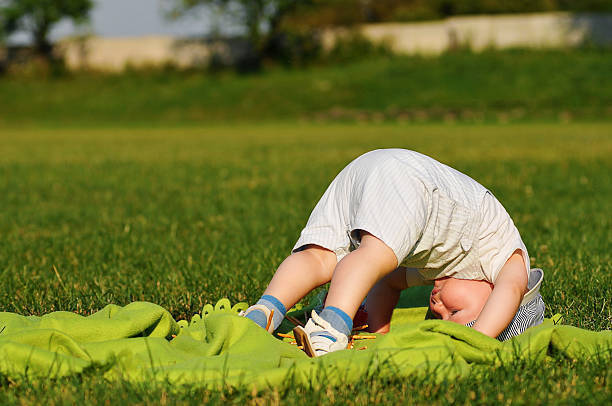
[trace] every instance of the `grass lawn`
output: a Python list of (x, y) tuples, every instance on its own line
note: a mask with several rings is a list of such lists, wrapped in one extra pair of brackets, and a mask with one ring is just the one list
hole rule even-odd
[[(492, 190), (513, 217), (530, 251), (533, 266), (542, 267), (547, 275), (542, 290), (549, 316), (560, 312), (566, 324), (594, 330), (612, 328), (612, 281), (610, 247), (612, 236), (612, 123), (537, 124), (273, 124), (147, 128), (137, 127), (66, 129), (0, 127), (0, 284), (0, 310), (38, 315), (61, 309), (87, 315), (110, 303), (123, 305), (136, 300), (152, 301), (168, 309), (177, 320), (198, 313), (204, 304), (226, 296), (232, 301), (256, 301), (277, 266), (289, 252), (316, 201), (337, 172), (352, 159), (367, 150), (384, 147), (416, 149), (465, 172)], [(285, 392), (209, 391), (153, 385), (107, 384), (95, 370), (82, 377), (55, 382), (1, 382), (0, 403), (99, 404), (134, 403), (286, 403), (430, 403), (605, 404), (611, 400), (609, 360), (573, 361), (558, 358), (537, 364), (526, 361), (490, 371), (489, 379), (436, 382), (426, 379), (380, 381), (375, 378), (350, 386), (313, 392), (300, 387)]]

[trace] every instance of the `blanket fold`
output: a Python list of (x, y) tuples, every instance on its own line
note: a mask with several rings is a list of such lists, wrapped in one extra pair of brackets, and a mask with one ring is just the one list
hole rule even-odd
[(86, 317), (66, 312), (55, 312), (39, 317), (0, 312), (0, 373), (15, 380), (65, 377), (90, 371), (98, 371), (110, 379), (125, 379), (136, 382), (162, 380), (175, 384), (199, 385), (211, 388), (244, 385), (258, 387), (292, 385), (331, 385), (358, 381), (372, 375), (379, 377), (405, 377), (413, 374), (434, 373), (442, 380), (471, 373), (477, 368), (514, 362), (519, 359), (541, 361), (555, 352), (570, 358), (610, 355), (612, 347), (612, 331), (594, 332), (558, 324), (558, 319), (547, 319), (542, 325), (531, 328), (521, 335), (503, 343), (483, 335), (468, 327), (440, 320), (424, 320), (426, 308), (399, 308), (394, 313), (390, 333), (372, 340), (356, 340), (354, 349), (336, 352), (317, 359), (310, 359), (287, 339), (281, 340), (267, 333), (249, 320), (237, 316), (237, 311), (244, 308), (244, 304), (232, 307), (225, 298), (215, 306), (208, 306), (190, 321), (175, 321), (167, 310), (152, 303), (136, 302), (123, 306), (109, 305), (98, 312)]

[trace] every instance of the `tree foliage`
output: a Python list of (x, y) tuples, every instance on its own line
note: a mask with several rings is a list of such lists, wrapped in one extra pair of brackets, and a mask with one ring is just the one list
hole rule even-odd
[(521, 13), (562, 10), (573, 11), (612, 11), (612, 2), (608, 0), (583, 0), (579, 2), (568, 0), (167, 0), (175, 3), (174, 15), (185, 15), (197, 7), (219, 10), (224, 22), (231, 21), (241, 27), (254, 52), (256, 66), (263, 57), (271, 57), (291, 64), (308, 59), (320, 52), (321, 48), (317, 32), (324, 28), (380, 22), (434, 20), (456, 15), (475, 14)]
[(355, 24), (374, 22), (432, 20), (457, 15), (480, 14), (519, 13), (562, 10), (573, 11), (612, 11), (612, 2), (608, 0), (583, 0), (579, 2), (571, 0), (169, 0), (176, 2), (177, 7), (174, 11), (179, 15), (187, 13), (193, 8), (201, 6), (220, 9), (222, 14), (242, 26), (246, 35), (257, 49), (264, 49), (269, 41), (283, 32), (292, 32), (331, 26), (349, 26)]
[(292, 10), (300, 3), (304, 2), (307, 3), (311, 1), (307, 0), (177, 0), (177, 7), (174, 11), (180, 15), (188, 12), (195, 7), (201, 6), (218, 8), (224, 12), (225, 16), (242, 26), (246, 35), (256, 49), (260, 50), (265, 48), (267, 40), (276, 34), (283, 17)]
[(30, 33), (36, 51), (44, 56), (49, 56), (52, 48), (51, 44), (48, 38), (49, 33), (54, 24), (65, 18), (68, 18), (78, 22), (85, 20), (88, 16), (88, 14), (93, 5), (93, 0), (0, 0), (0, 28), (5, 36), (19, 30), (23, 30)]
[(295, 27), (348, 26), (355, 24), (374, 22), (407, 21), (434, 20), (456, 15), (479, 14), (521, 13), (553, 11), (561, 10), (566, 11), (612, 11), (612, 0), (583, 0), (579, 1), (569, 0), (311, 0), (303, 2), (290, 13), (285, 16), (284, 25)]

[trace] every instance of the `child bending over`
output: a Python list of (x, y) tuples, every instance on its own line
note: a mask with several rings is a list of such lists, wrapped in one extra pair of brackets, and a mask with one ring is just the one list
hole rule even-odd
[(401, 290), (418, 285), (433, 284), (429, 306), (431, 314), (437, 318), (467, 325), (489, 336), (505, 340), (543, 321), (544, 304), (538, 291), (543, 275), (541, 269), (531, 270), (528, 253), (516, 227), (504, 208), (487, 189), (469, 177), (431, 158), (413, 151), (399, 149), (374, 150), (357, 158), (338, 174), (315, 207), (290, 256), (282, 262), (260, 300), (244, 312), (245, 316), (272, 333), (280, 324), (286, 311), (316, 287), (331, 282), (323, 310), (319, 313), (314, 312), (304, 328), (296, 327), (295, 338), (309, 356), (317, 356), (346, 348), (354, 317), (364, 298), (370, 332), (387, 332)]

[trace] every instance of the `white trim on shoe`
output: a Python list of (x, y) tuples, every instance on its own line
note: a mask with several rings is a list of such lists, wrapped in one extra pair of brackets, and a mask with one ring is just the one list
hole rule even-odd
[(328, 322), (323, 319), (313, 310), (310, 318), (305, 327), (298, 326), (293, 329), (294, 335), (298, 346), (301, 346), (303, 351), (310, 357), (317, 357), (332, 352), (346, 349), (348, 345), (348, 336), (336, 330)]

